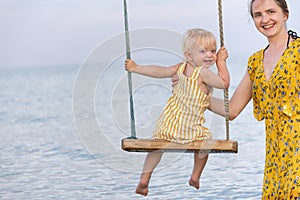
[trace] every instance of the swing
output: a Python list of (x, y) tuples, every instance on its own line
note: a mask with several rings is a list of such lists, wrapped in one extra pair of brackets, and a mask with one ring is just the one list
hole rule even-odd
[[(121, 144), (123, 150), (130, 152), (151, 152), (155, 151), (164, 152), (189, 152), (212, 153), (238, 153), (238, 142), (233, 140), (229, 140), (229, 116), (228, 89), (224, 89), (224, 102), (225, 108), (226, 130), (226, 139), (223, 140), (221, 139), (197, 140), (184, 144), (177, 143), (161, 139), (138, 139), (136, 136), (133, 105), (131, 72), (127, 72), (128, 80), (129, 91), (130, 101), (130, 106), (131, 128), (131, 137), (122, 139)], [(129, 41), (128, 22), (127, 7), (126, 0), (124, 0), (124, 14), (125, 28), (126, 50), (126, 58), (130, 60), (130, 48)], [(220, 41), (221, 46), (224, 46), (223, 32), (222, 15), (222, 7), (221, 0), (218, 0), (219, 21)]]

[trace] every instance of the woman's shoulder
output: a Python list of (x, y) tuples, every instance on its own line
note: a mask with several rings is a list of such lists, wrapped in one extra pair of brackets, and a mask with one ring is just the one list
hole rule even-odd
[[(291, 46), (299, 51), (300, 50), (300, 37), (298, 37), (298, 38), (294, 40)], [(299, 52), (299, 53), (300, 53), (300, 52)]]
[(254, 58), (254, 60), (258, 59), (262, 57), (263, 53), (266, 48), (262, 49), (253, 53), (253, 54), (249, 56), (248, 61), (248, 62), (253, 60)]
[(250, 76), (250, 79), (253, 81), (255, 75), (257, 70), (258, 70), (261, 65), (262, 62), (264, 49), (260, 50), (252, 54), (248, 59), (247, 70)]
[(264, 49), (263, 49), (261, 50), (260, 50), (254, 53), (250, 56), (249, 55), (248, 62), (248, 68), (252, 68), (253, 66), (257, 66), (257, 63), (258, 65), (261, 61), (262, 63)]
[(300, 38), (296, 38), (295, 40), (291, 42), (283, 55), (283, 59), (288, 60), (292, 60), (290, 61), (296, 60), (295, 64), (296, 63), (298, 63), (297, 60), (299, 60), (300, 56)]

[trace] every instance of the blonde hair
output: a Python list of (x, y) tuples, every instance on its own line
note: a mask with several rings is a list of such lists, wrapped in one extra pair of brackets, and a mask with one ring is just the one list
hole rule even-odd
[(211, 49), (216, 49), (216, 40), (214, 36), (211, 32), (204, 29), (195, 28), (187, 31), (184, 36), (182, 49), (183, 51), (183, 53), (188, 52), (189, 52), (198, 45), (200, 44), (202, 46), (207, 46)]

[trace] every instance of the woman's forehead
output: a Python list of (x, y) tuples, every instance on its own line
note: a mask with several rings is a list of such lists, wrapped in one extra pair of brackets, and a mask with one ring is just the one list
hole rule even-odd
[(274, 0), (255, 0), (252, 5), (252, 9), (253, 13), (256, 12), (263, 11), (268, 9), (277, 8), (279, 7)]

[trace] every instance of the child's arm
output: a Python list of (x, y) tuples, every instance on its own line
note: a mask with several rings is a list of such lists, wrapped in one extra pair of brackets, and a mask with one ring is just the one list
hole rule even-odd
[(179, 64), (172, 66), (167, 67), (151, 65), (146, 66), (138, 65), (132, 60), (128, 59), (126, 59), (125, 64), (125, 69), (130, 72), (136, 73), (151, 77), (158, 78), (163, 78), (172, 77), (177, 71)]
[(227, 68), (226, 61), (227, 57), (228, 59), (228, 54), (226, 49), (227, 48), (223, 47), (218, 51), (217, 56), (217, 58), (216, 65), (218, 69), (218, 74), (213, 73), (210, 69), (206, 68), (203, 68), (200, 73), (203, 79), (206, 84), (212, 87), (223, 89), (225, 89), (229, 87), (230, 83), (230, 76)]

